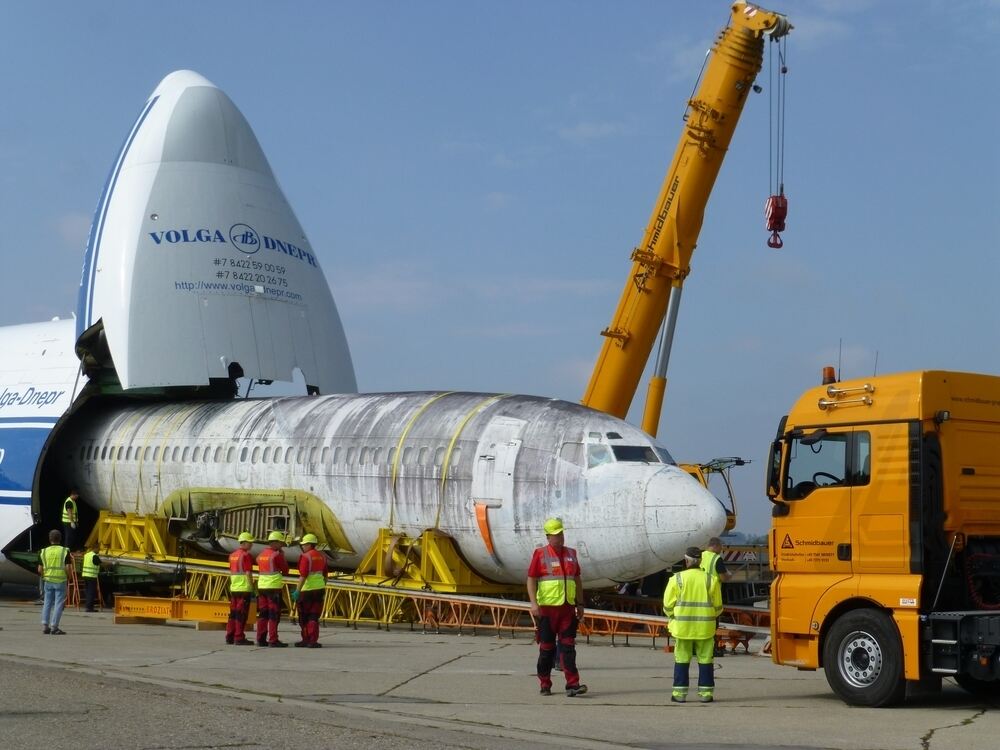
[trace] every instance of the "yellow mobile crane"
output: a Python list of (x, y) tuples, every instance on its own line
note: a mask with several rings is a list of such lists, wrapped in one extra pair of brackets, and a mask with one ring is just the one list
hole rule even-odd
[[(762, 66), (765, 36), (779, 40), (793, 28), (784, 16), (741, 1), (733, 3), (731, 24), (720, 33), (696, 95), (687, 103), (686, 124), (642, 240), (632, 254), (632, 268), (611, 325), (600, 333), (606, 338), (581, 403), (621, 418), (626, 416), (666, 313), (664, 335), (654, 375), (650, 384), (641, 428), (651, 435), (656, 435), (666, 382), (665, 374), (682, 287), (702, 224), (705, 207), (747, 97)], [(783, 194), (768, 201), (768, 229), (783, 229), (785, 202)], [(781, 246), (776, 233), (772, 237), (772, 247)]]

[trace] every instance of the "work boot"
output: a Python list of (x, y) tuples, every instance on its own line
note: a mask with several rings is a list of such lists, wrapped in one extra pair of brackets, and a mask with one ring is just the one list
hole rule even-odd
[(671, 702), (678, 703), (686, 703), (686, 696), (671, 695)]
[(62, 635), (67, 634), (63, 631), (57, 627), (51, 629), (51, 634), (56, 635)]
[(254, 645), (253, 642), (245, 638), (234, 641), (234, 645), (241, 646), (249, 646)]
[(288, 646), (288, 644), (280, 641), (281, 640), (276, 640), (276, 641), (268, 643), (268, 647), (283, 648)]
[(225, 640), (226, 644), (231, 645), (235, 644), (234, 643), (234, 638), (231, 636), (226, 636)]
[(545, 696), (551, 696), (552, 692), (550, 687), (541, 687), (539, 693), (540, 691), (540, 695)]
[(301, 640), (294, 643), (293, 646), (299, 648), (307, 647), (309, 645), (305, 640)]
[(43, 626), (43, 634), (49, 634), (52, 632), (51, 631), (48, 625), (44, 625), (46, 626)]
[(324, 646), (320, 643), (316, 642), (313, 642), (308, 644), (307, 645), (308, 648), (321, 648)]
[(712, 695), (704, 695), (704, 694), (699, 696), (699, 701), (702, 703), (711, 703), (714, 699)]
[(571, 687), (567, 687), (565, 693), (567, 697), (575, 697), (587, 693), (588, 689), (585, 684), (581, 684)]

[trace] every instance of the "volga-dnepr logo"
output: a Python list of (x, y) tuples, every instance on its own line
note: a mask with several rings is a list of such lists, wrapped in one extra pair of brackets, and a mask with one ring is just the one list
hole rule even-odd
[(246, 224), (239, 223), (233, 225), (229, 231), (230, 240), (236, 249), (246, 254), (255, 254), (260, 248), (261, 244), (259, 235), (253, 228)]

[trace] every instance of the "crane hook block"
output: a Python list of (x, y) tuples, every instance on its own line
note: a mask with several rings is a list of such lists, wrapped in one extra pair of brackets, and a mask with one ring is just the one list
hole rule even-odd
[(768, 198), (765, 205), (766, 229), (772, 233), (767, 243), (769, 247), (778, 249), (784, 245), (778, 233), (785, 231), (785, 220), (787, 215), (788, 203), (787, 198), (783, 194), (773, 195)]

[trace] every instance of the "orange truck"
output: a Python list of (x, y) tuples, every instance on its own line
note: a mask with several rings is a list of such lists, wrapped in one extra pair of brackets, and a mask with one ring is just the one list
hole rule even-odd
[(926, 370), (835, 383), (829, 367), (822, 386), (805, 392), (779, 424), (768, 471), (767, 492), (773, 504), (769, 549), (774, 578), (771, 588), (772, 661), (805, 670), (823, 669), (833, 691), (850, 705), (885, 706), (903, 701), (909, 689), (938, 690), (947, 676), (971, 693), (1000, 697), (1000, 376)]

